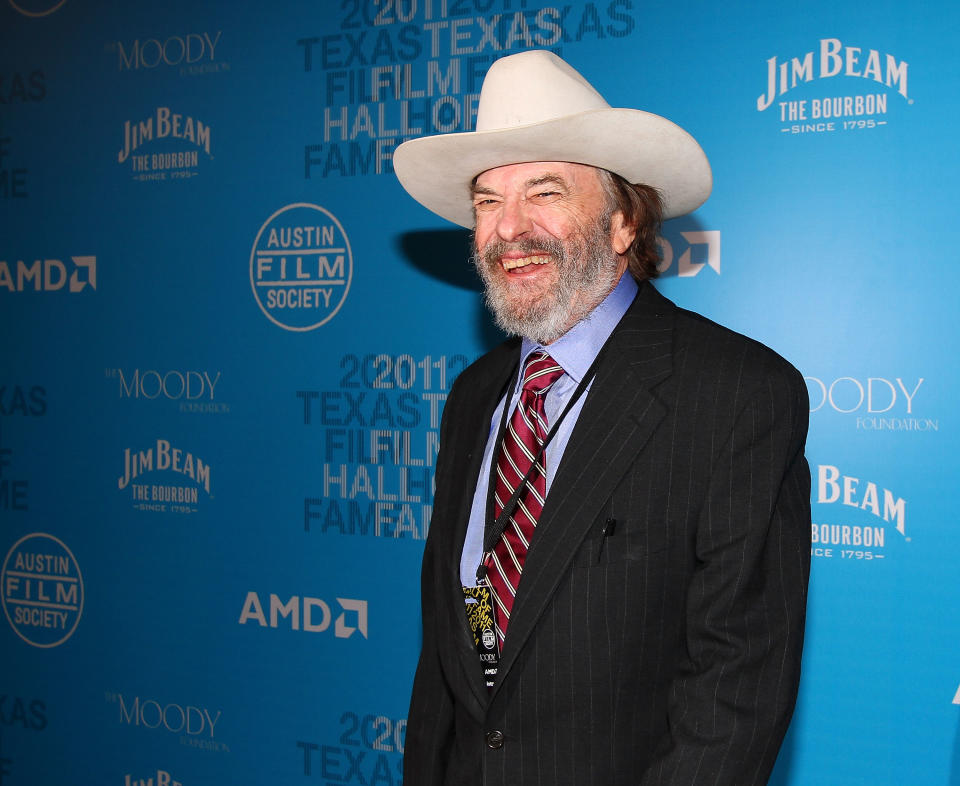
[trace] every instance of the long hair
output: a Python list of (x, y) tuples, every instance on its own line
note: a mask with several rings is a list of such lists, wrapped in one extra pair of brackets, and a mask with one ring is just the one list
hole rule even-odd
[(657, 237), (662, 222), (663, 206), (659, 192), (653, 187), (642, 184), (631, 184), (621, 176), (604, 169), (597, 169), (608, 203), (609, 212), (621, 211), (627, 224), (635, 226), (635, 237), (627, 251), (629, 272), (639, 282), (659, 276), (657, 265), (660, 261)]

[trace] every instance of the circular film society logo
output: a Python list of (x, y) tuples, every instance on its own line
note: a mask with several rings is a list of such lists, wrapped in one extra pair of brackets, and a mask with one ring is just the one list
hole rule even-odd
[(22, 15), (30, 17), (42, 17), (53, 13), (61, 7), (67, 0), (9, 0), (11, 6)]
[(5, 559), (0, 577), (0, 595), (6, 616), (14, 630), (24, 641), (36, 647), (47, 648), (58, 646), (70, 638), (76, 628), (82, 613), (84, 597), (83, 581), (77, 561), (67, 546), (56, 537), (43, 533), (34, 533), (23, 537), (12, 546)]
[(345, 302), (352, 278), (353, 262), (349, 240), (340, 223), (334, 215), (322, 207), (306, 203), (295, 203), (280, 209), (267, 219), (257, 234), (250, 257), (250, 276), (253, 293), (262, 311), (272, 322), (286, 330), (304, 332), (320, 327), (332, 318)]

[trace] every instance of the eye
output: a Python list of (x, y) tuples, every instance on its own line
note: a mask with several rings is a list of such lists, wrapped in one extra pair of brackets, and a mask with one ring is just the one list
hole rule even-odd
[(563, 194), (559, 191), (554, 189), (543, 189), (533, 193), (529, 198), (531, 201), (541, 203), (548, 203), (556, 200), (562, 198)]

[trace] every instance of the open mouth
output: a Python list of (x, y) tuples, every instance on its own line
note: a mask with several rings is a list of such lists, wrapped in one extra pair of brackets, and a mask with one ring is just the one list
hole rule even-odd
[(505, 271), (511, 271), (521, 269), (533, 265), (543, 265), (549, 263), (552, 258), (548, 255), (536, 255), (517, 258), (505, 258), (501, 260), (503, 267)]

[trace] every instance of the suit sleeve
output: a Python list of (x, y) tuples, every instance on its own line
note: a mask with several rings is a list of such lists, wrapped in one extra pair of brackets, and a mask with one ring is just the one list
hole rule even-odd
[[(413, 683), (405, 741), (403, 768), (403, 782), (409, 786), (443, 786), (453, 738), (454, 702), (441, 665), (439, 645), (441, 623), (439, 619), (440, 574), (437, 551), (443, 527), (450, 522), (438, 521), (437, 513), (443, 505), (442, 499), (435, 499), (434, 514), (424, 551), (421, 574), (422, 648)], [(452, 389), (442, 416), (440, 445), (435, 474), (435, 486), (439, 489), (449, 488), (450, 481), (444, 477), (447, 453), (454, 449), (450, 432), (453, 411), (456, 407), (457, 380)]]
[(696, 532), (696, 567), (687, 590), (685, 628), (687, 656), (671, 685), (669, 703), (670, 743), (642, 777), (643, 786), (658, 784), (728, 786), (767, 783), (793, 711), (798, 688), (810, 560), (810, 474), (803, 452), (808, 420), (807, 390), (798, 372), (781, 363), (737, 407), (732, 427), (717, 450)]
[(437, 643), (436, 602), (432, 568), (434, 560), (429, 538), (424, 554), (422, 580), (423, 644), (414, 680), (406, 734), (403, 767), (403, 782), (412, 786), (442, 786), (453, 733), (453, 702), (442, 671)]

